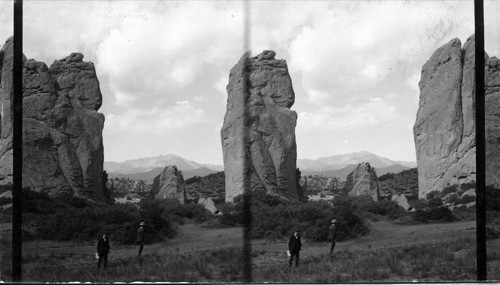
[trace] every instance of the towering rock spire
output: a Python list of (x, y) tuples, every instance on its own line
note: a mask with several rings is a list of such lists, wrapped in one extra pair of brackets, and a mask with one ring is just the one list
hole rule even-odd
[[(257, 56), (250, 58), (245, 54), (231, 70), (227, 87), (228, 95), (227, 108), (221, 133), (224, 160), (226, 192), (226, 201), (233, 201), (234, 197), (243, 193), (245, 183), (251, 191), (261, 191), (290, 200), (298, 200), (295, 175), (296, 171), (296, 152), (295, 131), (297, 116), (296, 112), (289, 109), (294, 103), (295, 96), (285, 60), (275, 60), (275, 51), (264, 51)], [(246, 139), (248, 164), (243, 166), (244, 150), (243, 141), (244, 127), (248, 130)], [(247, 75), (248, 95), (244, 89), (245, 71)], [(247, 115), (244, 119), (245, 105), (247, 101)]]

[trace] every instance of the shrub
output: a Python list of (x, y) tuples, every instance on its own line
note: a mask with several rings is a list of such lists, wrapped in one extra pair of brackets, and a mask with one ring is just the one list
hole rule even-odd
[(381, 175), (378, 179), (379, 182), (386, 181), (384, 180), (394, 179), (395, 175), (394, 173), (389, 173), (391, 172), (387, 173), (383, 175)]
[(224, 225), (233, 226), (237, 225), (238, 224), (242, 224), (243, 220), (242, 211), (242, 203), (235, 203), (237, 204), (229, 203), (223, 203), (225, 204), (218, 205), (217, 208), (222, 215), (218, 218), (219, 222)]
[(416, 210), (412, 215), (413, 220), (422, 222), (435, 221), (451, 221), (455, 220), (455, 219), (452, 213), (448, 208), (444, 207), (438, 207), (436, 208), (430, 208), (425, 210), (419, 209)]
[(178, 200), (172, 199), (167, 199), (164, 201), (166, 209), (166, 212), (173, 216), (177, 217), (175, 220), (182, 224), (185, 223), (185, 219), (194, 220), (199, 223), (202, 223), (212, 218), (211, 214), (203, 205), (197, 204), (181, 204)]
[[(337, 218), (336, 238), (339, 240), (344, 240), (362, 235), (368, 233), (368, 228), (363, 219), (353, 212), (353, 207), (343, 204), (335, 206), (328, 202), (324, 201), (312, 201), (304, 203), (288, 203), (280, 201), (279, 204), (271, 206), (258, 200), (252, 200), (252, 238), (280, 238), (287, 237), (294, 229), (302, 232), (304, 237), (313, 241), (326, 241), (328, 234), (328, 229), (333, 218)], [(264, 195), (263, 197), (269, 198)]]
[(435, 208), (435, 207), (439, 207), (443, 205), (443, 203), (441, 199), (442, 198), (434, 197), (432, 198), (427, 200), (427, 203), (428, 207)]
[(445, 187), (441, 193), (442, 197), (443, 196), (450, 193), (455, 193), (459, 190), (457, 190), (457, 186), (455, 185), (449, 185)]
[(410, 206), (414, 209), (417, 210), (422, 210), (428, 208), (428, 205), (426, 200), (422, 199), (416, 199), (418, 200), (409, 201)]
[(476, 189), (476, 183), (474, 182), (468, 182), (470, 183), (465, 183), (461, 184), (459, 188), (460, 188), (460, 190), (464, 191), (464, 192), (471, 189)]
[(12, 203), (12, 198), (6, 197), (0, 197), (0, 206), (6, 205), (10, 203)]
[(468, 195), (467, 195), (457, 199), (456, 200), (454, 203), (454, 205), (462, 204), (466, 204), (471, 202), (475, 202), (476, 201), (476, 197)]
[(492, 186), (487, 186), (486, 189), (485, 193), (486, 197), (486, 210), (491, 211), (500, 211), (500, 189), (495, 188)]
[(93, 240), (103, 232), (107, 232), (115, 242), (122, 244), (129, 244), (135, 242), (135, 237), (138, 224), (143, 220), (146, 224), (146, 233), (145, 238), (146, 242), (162, 240), (165, 238), (172, 237), (176, 232), (175, 226), (171, 222), (171, 218), (166, 214), (165, 209), (160, 203), (145, 201), (139, 209), (133, 205), (125, 204), (89, 206), (79, 209), (74, 207), (70, 207), (58, 209), (54, 215), (38, 217), (37, 224), (36, 237), (44, 239), (63, 241), (68, 240), (73, 240), (86, 241)]

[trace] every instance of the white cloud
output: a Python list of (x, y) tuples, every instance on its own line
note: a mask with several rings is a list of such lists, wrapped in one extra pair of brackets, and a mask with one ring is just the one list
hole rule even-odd
[(418, 85), (421, 78), (421, 73), (419, 72), (415, 72), (417, 73), (414, 73), (408, 78), (406, 82), (410, 87), (413, 90), (417, 92), (421, 91), (420, 90)]
[[(474, 32), (474, 27), (467, 25), (473, 20), (472, 3), (453, 2), (457, 9), (448, 2), (423, 1), (425, 2), (381, 1), (347, 3), (334, 0), (327, 9), (317, 10), (310, 23), (302, 28), (290, 44), (290, 70), (301, 75), (302, 84), (306, 89), (331, 94), (329, 103), (341, 101), (346, 104), (349, 96), (362, 96), (366, 99), (370, 95), (361, 91), (374, 88), (374, 84), (381, 83), (390, 75), (395, 77), (394, 69), (417, 64), (421, 66), (435, 49), (454, 37), (465, 38)], [(329, 92), (334, 89), (342, 90), (342, 92)]]
[(160, 133), (170, 131), (180, 130), (197, 125), (203, 124), (206, 120), (205, 115), (203, 110), (194, 108), (188, 101), (179, 101), (176, 105), (164, 109), (159, 107), (155, 107), (150, 110), (130, 109), (119, 115), (110, 114), (106, 116), (105, 129), (105, 133), (109, 133), (118, 134), (125, 131), (129, 133), (143, 134), (152, 133)]
[(335, 130), (349, 129), (366, 127), (367, 126), (374, 126), (395, 120), (399, 117), (397, 112), (396, 107), (389, 105), (380, 98), (371, 98), (369, 101), (358, 106), (348, 104), (341, 108), (339, 108), (328, 106), (323, 106), (312, 112), (307, 112), (305, 111), (299, 112), (297, 127), (300, 131)]

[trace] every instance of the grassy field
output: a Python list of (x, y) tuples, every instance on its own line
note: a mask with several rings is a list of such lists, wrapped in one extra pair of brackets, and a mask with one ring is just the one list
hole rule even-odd
[[(325, 283), (363, 281), (396, 282), (427, 281), (472, 281), (476, 280), (475, 229), (475, 221), (441, 224), (397, 225), (386, 222), (377, 222), (372, 224), (372, 233), (360, 239), (338, 243), (334, 255), (328, 255), (328, 243), (310, 243), (305, 239), (299, 267), (289, 270), (287, 262), (285, 241), (275, 241), (257, 240), (252, 243), (252, 270), (253, 282), (320, 282)], [(23, 245), (23, 280), (30, 281), (54, 282), (87, 281), (91, 282), (176, 281), (198, 282), (211, 281), (231, 282), (242, 281), (241, 228), (229, 228), (209, 229), (194, 225), (183, 225), (179, 236), (165, 243), (146, 245), (143, 259), (137, 259), (135, 246), (112, 246), (107, 270), (97, 271), (94, 245), (50, 242), (30, 242)], [(497, 239), (489, 242), (488, 269), (488, 279), (500, 279), (500, 244)], [(10, 253), (4, 250), (2, 261), (2, 274), (0, 280), (8, 281), (10, 273)]]

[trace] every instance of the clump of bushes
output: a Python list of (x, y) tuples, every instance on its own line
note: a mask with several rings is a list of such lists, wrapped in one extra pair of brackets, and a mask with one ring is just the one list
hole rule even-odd
[(167, 199), (164, 201), (167, 213), (172, 217), (173, 217), (176, 222), (180, 224), (184, 224), (188, 220), (193, 220), (199, 223), (202, 223), (211, 219), (212, 219), (212, 215), (203, 205), (197, 204), (181, 204), (176, 200), (171, 199)]
[(395, 202), (393, 201), (382, 200), (380, 201), (375, 201), (369, 196), (358, 196), (354, 197), (346, 197), (341, 200), (342, 203), (351, 203), (356, 210), (356, 212), (365, 217), (369, 218), (373, 220), (377, 220), (381, 218), (386, 219), (394, 220), (407, 215), (406, 211)]
[(87, 206), (79, 209), (74, 207), (69, 207), (60, 209), (53, 215), (40, 217), (37, 222), (36, 237), (43, 239), (63, 241), (68, 240), (73, 240), (86, 241), (94, 239), (104, 232), (108, 233), (115, 242), (122, 244), (130, 244), (135, 242), (136, 233), (139, 222), (145, 222), (147, 226), (145, 227), (146, 233), (145, 238), (147, 242), (159, 241), (169, 237), (173, 237), (176, 233), (176, 227), (172, 222), (163, 204), (157, 201), (146, 200), (139, 203), (139, 207), (129, 204), (103, 205)]
[(434, 207), (436, 208), (418, 209), (413, 213), (412, 214), (412, 219), (415, 221), (421, 222), (438, 221), (443, 221), (450, 222), (455, 220), (455, 218), (452, 213), (448, 208), (444, 207)]
[(23, 224), (30, 227), (29, 234), (29, 239), (41, 239), (63, 241), (71, 240), (84, 241), (95, 240), (101, 233), (107, 232), (115, 242), (123, 244), (134, 243), (139, 222), (146, 221), (146, 241), (155, 241), (174, 236), (176, 232), (176, 225), (172, 222), (173, 218), (169, 214), (165, 203), (161, 201), (143, 200), (138, 205), (124, 204), (107, 205), (103, 204), (92, 204), (80, 198), (72, 197), (67, 197), (60, 199), (53, 199), (46, 194), (33, 191), (29, 189), (23, 189)]
[[(338, 220), (336, 234), (338, 240), (344, 240), (362, 235), (367, 234), (369, 230), (367, 225), (361, 217), (353, 212), (353, 207), (344, 203), (340, 203), (336, 205), (326, 201), (292, 202), (284, 201), (274, 196), (259, 192), (254, 192), (250, 198), (251, 202), (250, 210), (252, 215), (251, 228), (251, 234), (252, 238), (264, 238), (279, 239), (288, 237), (292, 231), (297, 230), (301, 232), (303, 237), (312, 241), (326, 241), (328, 236), (328, 229), (332, 219), (335, 218)], [(230, 225), (242, 223), (243, 219), (243, 197), (236, 197), (233, 204), (227, 203), (219, 206), (219, 210), (222, 214), (219, 220), (221, 224)]]

